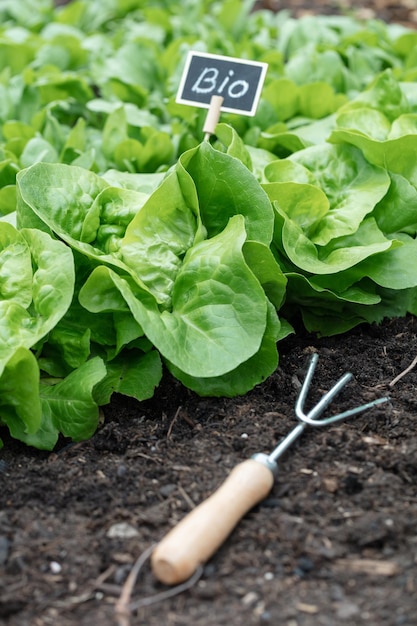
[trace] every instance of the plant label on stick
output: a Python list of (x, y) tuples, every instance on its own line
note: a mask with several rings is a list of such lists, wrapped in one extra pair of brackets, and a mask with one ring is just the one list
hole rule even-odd
[(266, 73), (268, 67), (266, 63), (245, 60), (213, 54), (190, 51), (187, 57), (176, 98), (178, 103), (196, 106), (209, 109), (203, 130), (206, 141), (213, 133), (222, 111), (252, 116), (255, 114)]
[(264, 63), (213, 54), (190, 51), (187, 57), (179, 87), (176, 100), (179, 103), (206, 108), (210, 107), (212, 96), (221, 96), (223, 100), (222, 111), (252, 116), (255, 114), (266, 73), (268, 65)]

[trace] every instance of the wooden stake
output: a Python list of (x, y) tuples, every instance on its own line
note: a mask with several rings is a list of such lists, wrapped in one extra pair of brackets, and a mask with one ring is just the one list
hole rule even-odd
[(211, 135), (215, 133), (215, 128), (219, 120), (221, 112), (221, 107), (223, 103), (224, 99), (222, 96), (213, 95), (210, 102), (210, 106), (208, 111), (203, 129), (204, 134), (205, 132), (204, 141), (208, 141)]

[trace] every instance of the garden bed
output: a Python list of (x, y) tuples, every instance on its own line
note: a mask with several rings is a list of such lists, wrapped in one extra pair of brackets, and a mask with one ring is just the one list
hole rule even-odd
[[(320, 339), (300, 328), (279, 343), (279, 367), (271, 377), (244, 396), (233, 398), (200, 398), (166, 373), (153, 398), (142, 402), (116, 395), (104, 409), (100, 428), (90, 440), (76, 444), (62, 438), (53, 452), (39, 451), (14, 441), (3, 428), (1, 434), (5, 445), (0, 458), (1, 509), (0, 514), (0, 622), (10, 626), (116, 626), (115, 606), (128, 574), (139, 555), (217, 487), (235, 465), (257, 452), (269, 452), (295, 424), (294, 405), (308, 356), (315, 350), (320, 356), (308, 401), (312, 405), (345, 371), (352, 371), (353, 379), (335, 399), (328, 415), (389, 394), (390, 402), (327, 429), (306, 432), (280, 462), (278, 478), (269, 496), (246, 516), (204, 570), (201, 579), (187, 592), (134, 613), (130, 623), (152, 626), (246, 626), (278, 623), (287, 626), (333, 626), (337, 624), (379, 626), (410, 626), (417, 622), (417, 501), (416, 492), (417, 470), (416, 391), (417, 319), (413, 316), (357, 327), (339, 336)], [(364, 17), (376, 17), (412, 25), (416, 23), (416, 12), (411, 3), (369, 2)], [(340, 12), (345, 3), (270, 2), (271, 8), (290, 8), (296, 18), (307, 11)], [(133, 592), (134, 601), (163, 590), (146, 567)]]

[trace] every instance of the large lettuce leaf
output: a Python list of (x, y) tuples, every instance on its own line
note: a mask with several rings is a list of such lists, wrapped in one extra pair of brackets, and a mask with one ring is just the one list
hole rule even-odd
[(230, 220), (228, 227), (217, 236), (199, 243), (190, 249), (177, 276), (173, 289), (171, 311), (160, 311), (154, 299), (136, 291), (134, 283), (103, 266), (95, 269), (80, 292), (80, 301), (88, 310), (97, 312), (112, 310), (113, 303), (116, 310), (120, 305), (120, 296), (124, 299), (132, 313), (147, 335), (163, 356), (182, 370), (194, 376), (207, 377), (219, 376), (233, 369), (253, 355), (259, 349), (266, 326), (266, 299), (261, 285), (245, 263), (242, 248), (246, 236), (243, 218), (236, 216)]
[(54, 240), (47, 234), (38, 230), (28, 229), (17, 230), (9, 224), (0, 221), (0, 323), (1, 331), (0, 354), (0, 377), (4, 368), (19, 347), (31, 348), (46, 336), (64, 315), (71, 304), (75, 279), (73, 257), (70, 249), (61, 242)]

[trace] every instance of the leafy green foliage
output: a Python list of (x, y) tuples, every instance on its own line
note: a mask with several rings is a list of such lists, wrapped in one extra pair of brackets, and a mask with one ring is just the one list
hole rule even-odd
[[(48, 0), (4, 0), (0, 7), (0, 419), (14, 437), (39, 448), (53, 449), (60, 435), (76, 440), (90, 437), (98, 425), (99, 407), (108, 403), (114, 391), (142, 400), (152, 396), (165, 367), (185, 385), (201, 395), (242, 395), (265, 379), (277, 368), (279, 341), (292, 331), (291, 320), (300, 314), (307, 329), (323, 335), (342, 333), (356, 325), (417, 312), (417, 86), (416, 33), (374, 20), (362, 23), (349, 17), (306, 17), (295, 21), (284, 13), (252, 12), (253, 1), (78, 0), (58, 9)], [(269, 69), (257, 113), (253, 118), (224, 113), (212, 142), (201, 142), (205, 111), (174, 103), (186, 53), (192, 49), (268, 62)]]

